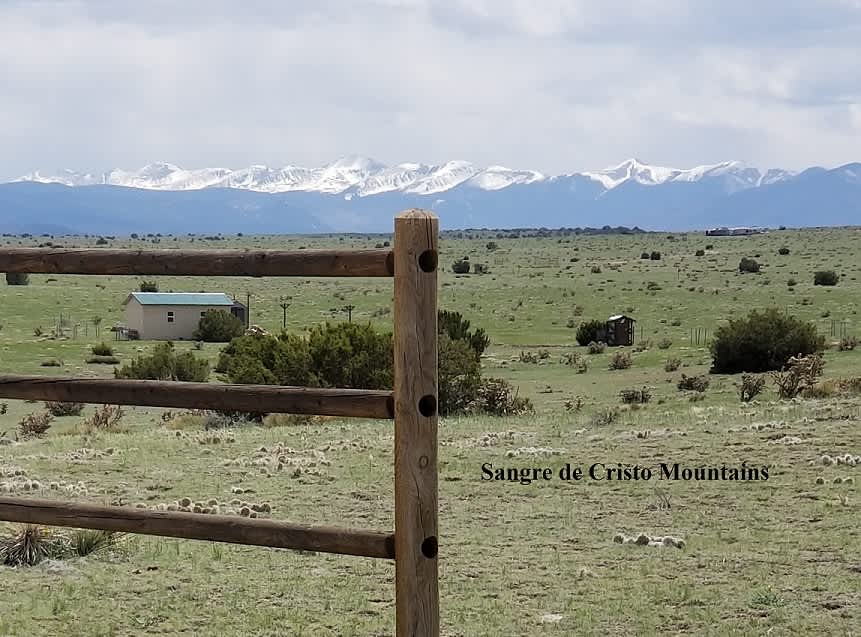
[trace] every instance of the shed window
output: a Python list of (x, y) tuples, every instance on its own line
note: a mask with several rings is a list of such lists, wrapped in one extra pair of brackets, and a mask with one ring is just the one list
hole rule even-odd
[(167, 322), (169, 323), (173, 323), (174, 321), (174, 312), (172, 311), (168, 311), (167, 314)]

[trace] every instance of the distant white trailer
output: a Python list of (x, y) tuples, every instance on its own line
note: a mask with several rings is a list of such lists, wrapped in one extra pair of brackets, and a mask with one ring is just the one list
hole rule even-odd
[(719, 227), (710, 229), (705, 232), (706, 236), (747, 236), (766, 233), (767, 229), (756, 227)]

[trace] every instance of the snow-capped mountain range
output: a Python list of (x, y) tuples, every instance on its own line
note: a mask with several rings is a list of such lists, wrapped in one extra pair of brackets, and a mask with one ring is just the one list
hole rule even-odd
[(98, 175), (69, 170), (36, 172), (0, 185), (0, 232), (79, 233), (228, 233), (391, 232), (393, 215), (406, 208), (432, 209), (440, 218), (442, 228), (583, 227), (624, 226), (655, 230), (686, 230), (725, 225), (794, 226), (827, 225), (861, 225), (861, 162), (828, 169), (816, 166), (799, 172), (776, 169), (761, 170), (735, 160), (685, 169), (662, 167), (631, 159), (606, 169), (549, 176), (533, 170), (517, 170), (500, 166), (480, 167), (465, 161), (450, 161), (437, 165), (410, 163), (387, 166), (366, 157), (350, 156), (313, 169), (300, 166), (186, 169), (169, 163), (154, 163), (137, 170), (114, 170)]
[(510, 186), (545, 182), (578, 175), (599, 182), (607, 191), (629, 181), (645, 185), (658, 185), (670, 182), (692, 182), (711, 177), (726, 177), (735, 190), (764, 185), (792, 177), (795, 173), (776, 168), (763, 172), (738, 161), (730, 161), (684, 169), (648, 165), (636, 159), (629, 159), (616, 166), (596, 171), (549, 176), (533, 170), (516, 170), (500, 166), (480, 168), (469, 162), (456, 160), (437, 165), (405, 163), (390, 167), (367, 157), (349, 156), (320, 167), (310, 168), (290, 165), (280, 168), (257, 165), (235, 170), (224, 168), (186, 169), (170, 163), (158, 162), (133, 171), (117, 169), (98, 175), (66, 169), (55, 172), (37, 171), (14, 180), (75, 186), (108, 185), (155, 190), (195, 190), (205, 188), (234, 188), (266, 193), (307, 192), (355, 195), (361, 197), (391, 192), (424, 195), (443, 193), (462, 184), (487, 191), (501, 190)]

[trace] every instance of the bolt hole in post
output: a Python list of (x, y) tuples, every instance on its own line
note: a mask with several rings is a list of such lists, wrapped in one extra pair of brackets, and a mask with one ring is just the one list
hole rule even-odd
[(428, 417), (435, 415), (437, 407), (437, 399), (432, 395), (425, 395), (419, 400), (418, 407), (419, 411), (423, 416)]
[(436, 536), (430, 536), (423, 541), (421, 547), (421, 551), (424, 556), (429, 559), (432, 559), (436, 557), (438, 553), (438, 541)]
[(438, 253), (434, 250), (426, 250), (419, 255), (419, 265), (422, 271), (429, 273), (436, 270), (438, 263)]

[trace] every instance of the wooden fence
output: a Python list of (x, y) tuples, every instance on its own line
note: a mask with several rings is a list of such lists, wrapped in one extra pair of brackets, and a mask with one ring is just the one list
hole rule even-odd
[(396, 636), (401, 637), (437, 636), (439, 632), (437, 513), (437, 302), (438, 220), (431, 213), (411, 209), (394, 218), (394, 249), (340, 251), (210, 250), (201, 251), (25, 248), (0, 249), (0, 272), (63, 274), (347, 277), (394, 277), (394, 389), (387, 391), (127, 380), (82, 379), (0, 374), (0, 398), (307, 414), (386, 419), (394, 419), (394, 533), (303, 525), (260, 519), (99, 506), (12, 497), (0, 497), (0, 521), (62, 526), (335, 553), (395, 560)]

